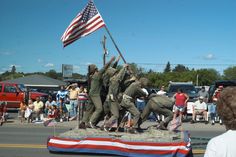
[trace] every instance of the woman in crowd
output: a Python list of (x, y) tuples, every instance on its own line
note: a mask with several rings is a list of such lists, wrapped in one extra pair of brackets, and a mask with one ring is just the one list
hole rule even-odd
[(174, 114), (173, 119), (175, 121), (178, 114), (179, 114), (179, 117), (181, 123), (182, 121), (182, 117), (187, 106), (187, 102), (189, 99), (188, 95), (182, 92), (184, 91), (182, 89), (178, 89), (177, 92), (178, 93), (175, 93), (173, 97), (175, 98)]

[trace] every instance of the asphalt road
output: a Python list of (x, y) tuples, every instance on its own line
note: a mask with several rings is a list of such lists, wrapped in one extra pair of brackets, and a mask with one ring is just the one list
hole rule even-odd
[[(20, 123), (15, 113), (11, 113), (12, 117), (7, 123), (0, 127), (0, 157), (43, 157), (41, 156), (50, 157), (62, 156), (62, 154), (51, 154), (46, 147), (47, 137), (54, 135), (54, 127), (45, 127), (41, 124), (34, 124)], [(183, 123), (183, 130), (188, 130), (192, 139), (193, 148), (194, 156), (198, 157), (203, 156), (204, 151), (207, 143), (209, 139), (222, 133), (225, 131), (224, 126), (217, 124), (213, 126), (209, 124), (199, 123), (193, 124), (187, 123)], [(68, 130), (76, 127), (76, 121), (71, 121), (73, 122), (68, 122), (60, 123), (56, 126), (55, 130), (55, 134), (59, 134)], [(104, 155), (80, 154), (79, 156), (85, 157), (92, 156), (106, 156), (111, 157), (108, 155)], [(78, 156), (78, 154), (63, 154), (63, 156), (67, 156), (71, 157)], [(153, 124), (153, 122), (147, 122), (145, 125)]]

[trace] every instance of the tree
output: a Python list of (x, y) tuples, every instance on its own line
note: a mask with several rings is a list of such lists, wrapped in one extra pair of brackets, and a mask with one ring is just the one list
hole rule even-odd
[(230, 67), (224, 70), (224, 73), (223, 78), (227, 80), (236, 80), (236, 66), (232, 67)]
[(46, 76), (56, 79), (58, 78), (57, 72), (54, 70), (52, 69), (45, 73)]
[(182, 72), (189, 71), (189, 69), (183, 65), (182, 64), (178, 64), (172, 71), (173, 72)]
[(171, 69), (170, 62), (168, 61), (164, 70), (164, 73), (171, 72)]
[(133, 63), (129, 64), (129, 65), (131, 69), (135, 74), (136, 75), (139, 77), (142, 77), (144, 74), (144, 69), (140, 67), (138, 67), (138, 65), (134, 63)]
[[(219, 73), (214, 69), (200, 69), (196, 71), (194, 75), (195, 78), (198, 79), (198, 80), (198, 84), (202, 86), (205, 85), (210, 85), (216, 80), (222, 79), (221, 78), (221, 77)], [(197, 78), (197, 74), (198, 76), (198, 78)]]
[(11, 71), (12, 74), (16, 73), (16, 69), (15, 65), (13, 65)]

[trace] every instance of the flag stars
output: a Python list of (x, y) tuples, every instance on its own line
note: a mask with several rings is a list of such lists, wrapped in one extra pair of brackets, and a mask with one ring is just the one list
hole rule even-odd
[[(64, 46), (65, 47), (73, 42), (78, 39), (85, 36), (90, 34), (91, 33), (104, 26), (105, 26), (105, 24), (95, 6), (91, 0), (90, 3), (78, 14), (76, 19), (71, 22), (71, 23), (66, 30), (61, 38), (62, 41)], [(96, 18), (93, 17), (97, 16), (96, 17)], [(93, 18), (95, 19), (92, 19)]]

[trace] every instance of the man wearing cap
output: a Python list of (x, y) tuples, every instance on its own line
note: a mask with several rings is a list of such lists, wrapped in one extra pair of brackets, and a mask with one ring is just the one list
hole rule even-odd
[(198, 93), (198, 97), (202, 97), (201, 96), (204, 98), (204, 102), (206, 102), (207, 104), (209, 97), (209, 95), (207, 91), (206, 91), (204, 86), (203, 85), (201, 89)]
[(77, 87), (77, 84), (72, 84), (68, 86), (67, 86), (66, 90), (69, 91), (70, 108), (70, 112), (69, 113), (71, 117), (76, 116), (77, 114), (78, 108), (79, 110), (78, 105), (78, 99), (79, 91)]
[(207, 118), (207, 104), (203, 101), (204, 99), (205, 98), (201, 96), (200, 95), (199, 100), (196, 101), (193, 106), (193, 112), (192, 119), (191, 123), (194, 123), (195, 121), (196, 115), (202, 115), (203, 113), (205, 121), (206, 125), (208, 123)]
[[(215, 91), (212, 98), (213, 102), (208, 106), (208, 110), (210, 114), (211, 122), (212, 126), (213, 125), (215, 124), (215, 120), (216, 120), (218, 116), (216, 110), (216, 101), (217, 103), (219, 96), (220, 98), (220, 94), (223, 89), (223, 87), (221, 84)], [(222, 120), (220, 119), (219, 118), (220, 124), (222, 124)]]
[(213, 101), (217, 101), (220, 96), (221, 91), (223, 90), (223, 86), (221, 84), (215, 91), (213, 95)]

